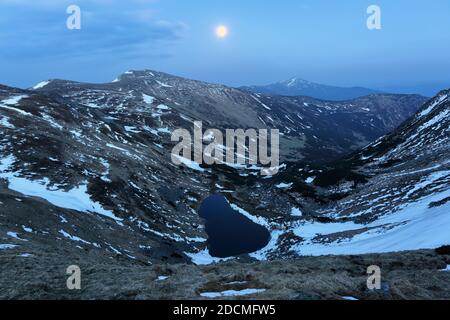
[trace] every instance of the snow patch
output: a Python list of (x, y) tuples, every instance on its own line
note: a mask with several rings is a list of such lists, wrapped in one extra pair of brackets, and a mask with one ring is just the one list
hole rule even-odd
[(184, 252), (188, 257), (190, 257), (192, 262), (197, 265), (207, 265), (220, 262), (227, 261), (232, 259), (234, 258), (218, 258), (212, 257), (209, 253), (207, 249), (202, 250), (196, 253), (192, 253)]
[(82, 212), (90, 212), (99, 214), (112, 219), (118, 223), (123, 220), (114, 215), (113, 212), (104, 209), (100, 203), (92, 201), (87, 191), (87, 185), (83, 184), (66, 191), (61, 190), (54, 187), (50, 187), (50, 182), (47, 177), (40, 180), (30, 180), (18, 176), (17, 173), (11, 172), (5, 172), (16, 159), (11, 155), (10, 156), (0, 161), (0, 178), (8, 179), (8, 188), (28, 196), (43, 198), (52, 204), (58, 207), (75, 210)]
[(302, 215), (302, 211), (298, 208), (295, 207), (291, 209), (291, 216), (297, 217), (301, 217)]
[(305, 183), (310, 184), (312, 184), (316, 178), (317, 177), (308, 177), (305, 181)]
[(25, 232), (32, 233), (33, 231), (33, 229), (29, 227), (27, 227), (23, 225), (22, 224), (22, 228)]
[(1, 118), (0, 119), (0, 126), (2, 126), (10, 129), (14, 129), (16, 127), (9, 122), (10, 119), (7, 117), (3, 117)]
[(11, 97), (0, 102), (0, 107), (6, 109), (17, 112), (23, 115), (32, 116), (34, 116), (32, 114), (20, 109), (11, 106), (16, 106), (21, 100), (28, 97), (27, 95), (21, 95), (17, 96)]
[(270, 223), (264, 218), (259, 216), (255, 216), (251, 214), (245, 210), (234, 204), (229, 202), (227, 201), (232, 209), (247, 217), (249, 219), (255, 223), (263, 226), (267, 228), (270, 227)]
[(182, 164), (183, 164), (187, 167), (193, 170), (201, 172), (205, 172), (206, 170), (200, 167), (200, 166), (197, 162), (190, 160), (178, 155), (171, 155), (174, 157)]
[(162, 110), (171, 110), (171, 108), (163, 104), (161, 104), (157, 106), (157, 109)]
[(237, 296), (242, 296), (261, 293), (267, 290), (265, 289), (245, 289), (241, 290), (230, 290), (219, 292), (205, 292), (200, 294), (202, 297), (209, 298), (232, 297)]
[(86, 244), (91, 244), (91, 243), (80, 238), (76, 236), (73, 236), (61, 229), (59, 232), (61, 234), (66, 238), (70, 239), (72, 241), (80, 242)]
[(288, 189), (292, 187), (293, 183), (288, 183), (290, 184), (285, 183), (281, 183), (274, 186), (279, 189)]
[(44, 87), (50, 83), (50, 81), (43, 81), (39, 83), (34, 86), (33, 89), (39, 89)]
[[(356, 224), (352, 222), (338, 223), (309, 223), (300, 225), (294, 230), (295, 234), (305, 239), (307, 241), (292, 248), (300, 254), (317, 256), (330, 254), (340, 255), (397, 252), (424, 249), (431, 249), (446, 245), (450, 242), (450, 214), (450, 202), (437, 207), (429, 208), (430, 203), (439, 201), (450, 196), (450, 189), (424, 198), (416, 202), (404, 205), (395, 212), (384, 216), (373, 222), (366, 224)], [(326, 236), (337, 232), (362, 231), (351, 238), (339, 239), (326, 244), (313, 240), (316, 235)]]
[(172, 86), (157, 80), (155, 80), (161, 87), (170, 88), (174, 87)]
[(143, 99), (145, 103), (150, 105), (153, 104), (153, 103), (155, 99), (154, 97), (144, 94), (142, 94)]
[(141, 131), (139, 131), (136, 127), (132, 126), (124, 126), (124, 128), (126, 132), (135, 133), (141, 133)]
[(262, 106), (266, 109), (269, 110), (271, 110), (271, 108), (269, 107), (258, 99), (258, 98), (252, 95), (250, 96)]
[(11, 232), (7, 232), (7, 236), (8, 236), (14, 239), (21, 241), (28, 241), (28, 240), (20, 238), (16, 232), (9, 231)]
[(443, 95), (443, 96), (438, 97), (431, 105), (421, 112), (419, 113), (418, 117), (423, 117), (429, 114), (434, 108), (445, 100), (447, 99), (447, 95)]
[(17, 245), (11, 244), (0, 244), (0, 250), (4, 250), (11, 249), (18, 247)]
[(2, 101), (1, 100), (1, 104), (11, 105), (15, 105), (19, 104), (19, 102), (23, 99), (29, 97), (26, 95), (20, 95), (18, 96), (14, 96), (9, 98)]
[(33, 255), (34, 254), (27, 253), (23, 253), (18, 255), (20, 257), (32, 257)]

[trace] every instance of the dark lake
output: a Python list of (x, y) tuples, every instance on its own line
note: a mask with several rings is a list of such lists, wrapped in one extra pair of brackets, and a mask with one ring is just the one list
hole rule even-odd
[(222, 258), (230, 257), (257, 251), (265, 247), (270, 242), (270, 232), (264, 227), (255, 223), (237, 211), (232, 209), (225, 197), (218, 195), (213, 195), (203, 201), (199, 212), (200, 216), (207, 221), (205, 225), (208, 236), (209, 252), (211, 256)]

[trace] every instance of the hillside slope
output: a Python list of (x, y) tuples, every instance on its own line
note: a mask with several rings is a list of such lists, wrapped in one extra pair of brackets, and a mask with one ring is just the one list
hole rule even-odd
[[(399, 129), (349, 157), (330, 165), (313, 166), (343, 155), (385, 134), (412, 113), (423, 98), (418, 96), (384, 95), (366, 97), (346, 102), (334, 103), (300, 97), (273, 97), (246, 93), (240, 90), (180, 78), (150, 71), (131, 71), (109, 84), (85, 84), (60, 80), (48, 81), (32, 91), (0, 86), (0, 203), (0, 254), (14, 254), (20, 257), (41, 251), (46, 252), (58, 247), (68, 251), (79, 250), (142, 263), (204, 263), (215, 261), (207, 253), (207, 236), (197, 210), (202, 200), (213, 193), (222, 193), (247, 216), (270, 230), (272, 237), (268, 247), (243, 259), (267, 259), (297, 257), (303, 254), (343, 254), (428, 248), (440, 245), (448, 240), (443, 228), (447, 228), (448, 196), (448, 92), (444, 92), (425, 105), (418, 115)], [(268, 179), (258, 178), (250, 168), (220, 167), (203, 167), (186, 162), (185, 166), (175, 166), (170, 160), (170, 132), (176, 128), (192, 129), (194, 120), (202, 120), (209, 126), (221, 129), (258, 126), (280, 128), (285, 135), (281, 143), (287, 167), (278, 175)], [(369, 182), (339, 181), (330, 184), (326, 179), (334, 169)], [(407, 243), (404, 239), (418, 230), (424, 230), (423, 236)], [(373, 237), (384, 238), (382, 243), (372, 246)], [(363, 246), (354, 245), (358, 235), (364, 239)], [(408, 216), (417, 228), (409, 230)], [(392, 246), (393, 242), (405, 245)]]
[[(450, 111), (449, 90), (445, 90), (432, 99), (409, 121), (395, 131), (348, 157), (337, 161), (320, 169), (312, 169), (308, 172), (299, 172), (295, 166), (290, 167), (283, 177), (277, 177), (288, 183), (297, 184), (306, 176), (310, 176), (309, 185), (316, 192), (316, 196), (324, 198), (332, 196), (335, 200), (310, 212), (313, 216), (305, 215), (304, 221), (297, 221), (284, 228), (289, 232), (293, 232), (298, 240), (282, 249), (306, 255), (339, 254), (355, 254), (433, 248), (450, 243), (449, 233), (450, 227)], [(295, 198), (295, 190), (290, 189), (284, 192)]]

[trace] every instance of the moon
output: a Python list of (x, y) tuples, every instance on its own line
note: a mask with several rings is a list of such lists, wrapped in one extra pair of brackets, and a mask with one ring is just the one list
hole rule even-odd
[(219, 25), (216, 29), (216, 36), (219, 38), (223, 38), (227, 37), (228, 33), (228, 28), (224, 25)]

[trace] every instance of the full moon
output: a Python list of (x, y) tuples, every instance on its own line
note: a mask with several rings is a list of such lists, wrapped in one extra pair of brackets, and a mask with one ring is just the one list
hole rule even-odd
[(221, 25), (216, 28), (216, 36), (219, 38), (225, 38), (228, 34), (228, 30), (226, 26), (222, 25)]

